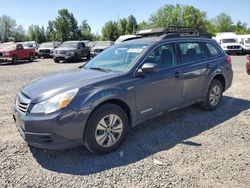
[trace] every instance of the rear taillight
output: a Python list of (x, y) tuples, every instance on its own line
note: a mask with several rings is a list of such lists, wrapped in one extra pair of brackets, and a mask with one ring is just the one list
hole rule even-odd
[(230, 56), (228, 54), (226, 57), (227, 62), (230, 64), (232, 63), (232, 60)]

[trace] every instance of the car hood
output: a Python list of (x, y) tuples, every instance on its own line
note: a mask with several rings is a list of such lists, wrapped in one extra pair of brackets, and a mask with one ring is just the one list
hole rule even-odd
[(29, 83), (28, 85), (24, 86), (21, 90), (22, 93), (31, 99), (32, 103), (35, 103), (40, 102), (56, 95), (57, 94), (73, 89), (78, 88), (91, 87), (91, 85), (97, 83), (97, 82), (106, 80), (117, 76), (118, 74), (119, 73), (109, 72), (104, 72), (97, 70), (93, 70), (81, 68), (82, 69), (76, 69), (69, 71), (59, 72), (61, 73), (56, 73), (46, 76), (38, 78)]
[(53, 50), (55, 48), (46, 47), (48, 48), (44, 47), (40, 47), (42, 48), (38, 48), (38, 50)]
[(63, 50), (67, 51), (72, 50), (76, 50), (76, 48), (66, 47), (59, 47), (61, 48), (57, 48), (57, 50)]
[(109, 47), (110, 46), (96, 46), (92, 48), (92, 50), (99, 49), (105, 49)]

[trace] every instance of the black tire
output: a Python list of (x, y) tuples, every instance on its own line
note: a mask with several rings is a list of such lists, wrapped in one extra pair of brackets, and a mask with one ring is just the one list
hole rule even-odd
[(28, 60), (30, 61), (28, 62), (33, 62), (34, 58), (32, 54), (30, 54)]
[(88, 60), (90, 60), (91, 56), (90, 53), (89, 53), (86, 58)]
[[(222, 84), (219, 80), (215, 79), (213, 79), (210, 84), (209, 87), (206, 97), (205, 101), (201, 103), (201, 108), (202, 108), (209, 111), (214, 110), (218, 107), (222, 99), (223, 92), (223, 88)], [(219, 88), (218, 91), (219, 92), (215, 94), (214, 90), (215, 88)], [(214, 100), (213, 97), (211, 95), (215, 96)]]
[(61, 61), (57, 59), (54, 59), (55, 64), (56, 63), (59, 63)]
[(247, 70), (248, 75), (250, 75), (250, 69)]
[(79, 61), (79, 57), (78, 54), (75, 54), (72, 60), (72, 62), (77, 63)]
[(39, 54), (38, 56), (37, 56), (39, 60), (41, 57)]
[(13, 56), (12, 58), (12, 62), (11, 60), (12, 64), (17, 64), (18, 60), (19, 59), (15, 56)]
[[(114, 150), (122, 144), (128, 133), (129, 129), (129, 124), (128, 117), (124, 110), (120, 107), (116, 105), (112, 104), (104, 104), (97, 108), (91, 115), (86, 125), (84, 133), (84, 144), (85, 146), (90, 152), (98, 154), (103, 154), (108, 153)], [(98, 131), (97, 130), (98, 125), (100, 125), (100, 121), (106, 117), (108, 118), (109, 115), (114, 115), (120, 118), (113, 122), (119, 124), (115, 121), (120, 121), (119, 126), (121, 122), (122, 124), (122, 130), (119, 137), (117, 136), (117, 140), (109, 148), (108, 146), (108, 142), (110, 138), (113, 142), (113, 140), (111, 137), (116, 138), (116, 137), (113, 136), (118, 133), (112, 132), (108, 133), (103, 130), (103, 133), (100, 137), (104, 135), (104, 145), (106, 140), (107, 144), (106, 146), (102, 146), (98, 144), (96, 135)], [(109, 136), (103, 134), (106, 134), (112, 134), (112, 136), (107, 135)], [(115, 128), (111, 130), (115, 130)]]

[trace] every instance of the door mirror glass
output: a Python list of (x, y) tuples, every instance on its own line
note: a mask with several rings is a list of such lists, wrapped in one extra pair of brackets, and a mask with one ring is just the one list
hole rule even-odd
[(159, 68), (157, 64), (153, 63), (146, 63), (142, 66), (141, 70), (145, 73), (152, 73), (160, 71), (159, 70)]

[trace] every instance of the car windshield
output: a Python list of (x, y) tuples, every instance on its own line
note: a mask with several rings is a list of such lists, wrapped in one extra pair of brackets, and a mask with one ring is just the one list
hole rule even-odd
[(0, 45), (0, 49), (8, 50), (12, 50), (16, 49), (16, 45), (12, 43), (1, 43)]
[(222, 39), (222, 43), (236, 43), (237, 41), (237, 39), (232, 38), (230, 39)]
[(250, 38), (246, 38), (245, 40), (245, 44), (246, 43), (250, 44)]
[(65, 42), (61, 44), (60, 47), (64, 47), (77, 48), (78, 47), (78, 43), (76, 42)]
[(148, 46), (147, 44), (124, 44), (122, 45), (115, 45), (109, 48), (98, 55), (90, 61), (84, 66), (84, 68), (106, 70), (108, 71), (123, 72), (127, 71), (130, 66), (131, 65), (132, 65), (139, 56)]
[(54, 43), (43, 43), (39, 46), (42, 48), (54, 48)]

